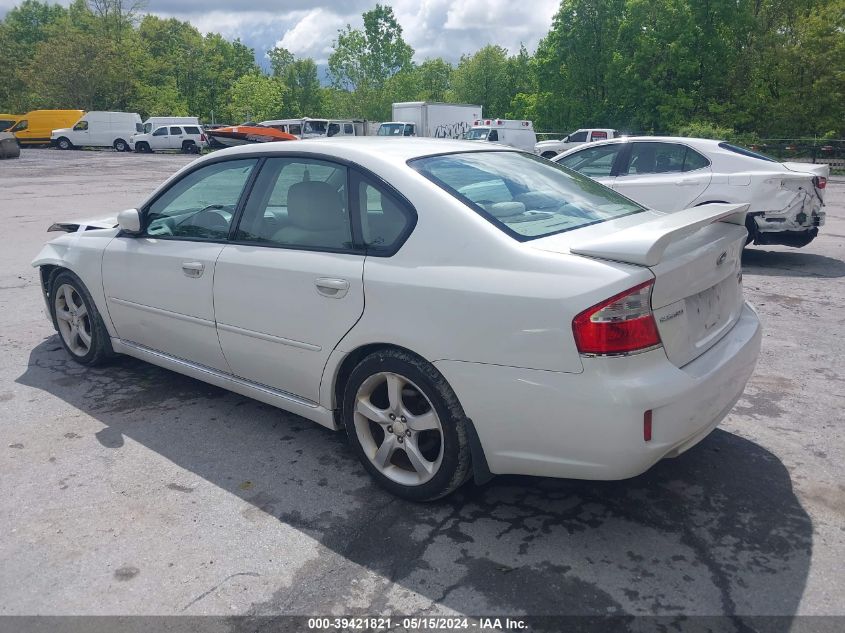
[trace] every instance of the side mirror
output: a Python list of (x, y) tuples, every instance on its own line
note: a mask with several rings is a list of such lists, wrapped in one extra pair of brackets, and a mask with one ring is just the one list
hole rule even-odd
[(117, 220), (119, 228), (123, 231), (134, 234), (140, 233), (141, 229), (141, 220), (139, 212), (137, 209), (127, 209), (118, 213)]

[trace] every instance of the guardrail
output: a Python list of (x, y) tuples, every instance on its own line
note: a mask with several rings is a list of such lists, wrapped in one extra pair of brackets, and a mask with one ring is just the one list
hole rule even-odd
[(827, 140), (822, 140), (810, 138), (795, 138), (791, 139), (763, 139), (747, 146), (751, 149), (769, 155), (781, 161), (809, 162), (814, 163), (824, 163), (839, 168), (845, 167), (845, 140), (841, 139)]

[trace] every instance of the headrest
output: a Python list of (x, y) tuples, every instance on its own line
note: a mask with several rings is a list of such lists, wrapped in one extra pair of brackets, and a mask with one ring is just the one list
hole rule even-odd
[(527, 207), (522, 202), (506, 201), (502, 201), (486, 206), (486, 210), (490, 212), (495, 218), (505, 218), (520, 215), (524, 213)]
[(288, 192), (287, 208), (289, 221), (295, 226), (309, 230), (327, 230), (336, 229), (343, 226), (345, 219), (341, 197), (336, 189), (330, 184), (320, 181), (307, 181), (291, 185)]

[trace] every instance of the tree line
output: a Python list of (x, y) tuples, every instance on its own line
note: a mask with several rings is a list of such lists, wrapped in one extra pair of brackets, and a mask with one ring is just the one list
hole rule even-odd
[(363, 26), (339, 30), (328, 60), (329, 85), (321, 85), (315, 60), (297, 57), (281, 47), (267, 51), (269, 72), (255, 62), (255, 51), (238, 40), (229, 41), (218, 34), (202, 34), (188, 22), (143, 13), (143, 5), (133, 0), (75, 0), (68, 8), (38, 0), (25, 0), (0, 20), (0, 111), (21, 112), (36, 108), (70, 108), (137, 111), (144, 115), (197, 115), (204, 121), (237, 122), (301, 116), (349, 117), (389, 121), (391, 102), (422, 100), (481, 104), (487, 117), (533, 119), (537, 130), (566, 131), (585, 126), (611, 127), (630, 132), (773, 137), (845, 137), (845, 0), (563, 0), (547, 34), (533, 53), (523, 47), (514, 54), (492, 43), (453, 64), (439, 57), (417, 63), (390, 6), (378, 5), (363, 14)]

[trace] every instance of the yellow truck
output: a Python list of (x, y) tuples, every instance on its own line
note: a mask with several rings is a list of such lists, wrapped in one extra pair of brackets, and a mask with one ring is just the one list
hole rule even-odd
[(51, 133), (55, 129), (72, 127), (86, 113), (82, 110), (35, 110), (20, 116), (19, 120), (9, 129), (17, 138), (21, 146), (46, 145), (51, 144)]
[(22, 115), (13, 114), (5, 113), (0, 113), (0, 132), (5, 132), (21, 119)]

